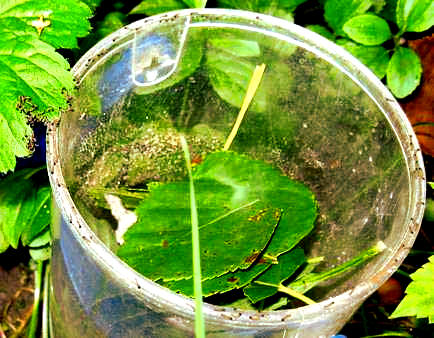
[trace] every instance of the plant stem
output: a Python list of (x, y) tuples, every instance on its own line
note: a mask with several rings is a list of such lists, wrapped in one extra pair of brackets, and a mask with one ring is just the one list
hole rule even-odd
[(350, 260), (330, 270), (319, 273), (311, 273), (307, 274), (300, 278), (290, 283), (289, 286), (290, 287), (298, 292), (303, 293), (307, 292), (321, 282), (337, 276), (365, 262), (369, 259), (373, 257), (386, 249), (385, 244), (380, 240), (376, 245), (364, 251), (357, 256)]
[(316, 304), (316, 302), (300, 293), (295, 290), (292, 289), (281, 284), (278, 285), (264, 282), (260, 281), (255, 281), (255, 283), (262, 285), (273, 287), (276, 287), (279, 292), (282, 292), (302, 301), (307, 304)]
[(194, 286), (195, 308), (195, 332), (197, 338), (205, 338), (205, 325), (203, 315), (203, 300), (201, 278), (200, 253), (199, 234), (198, 218), (195, 194), (190, 155), (187, 143), (184, 137), (180, 136), (181, 145), (184, 153), (189, 178), (190, 188), (190, 207), (191, 213), (192, 235), (193, 259), (193, 278)]
[(48, 321), (49, 300), (48, 296), (49, 290), (49, 280), (50, 268), (50, 264), (47, 264), (45, 271), (43, 283), (44, 287), (43, 288), (43, 299), (42, 320), (42, 338), (49, 338)]
[(31, 338), (35, 338), (38, 326), (39, 316), (39, 308), (41, 297), (41, 293), (42, 279), (44, 263), (43, 261), (36, 261), (37, 267), (35, 273), (35, 281), (34, 300), (33, 309), (29, 328), (28, 337)]
[(254, 71), (251, 79), (248, 86), (246, 94), (242, 103), (242, 105), (237, 117), (236, 121), (227, 139), (223, 148), (224, 151), (227, 151), (230, 147), (235, 137), (243, 119), (246, 112), (258, 88), (262, 78), (265, 68), (265, 64), (257, 65)]

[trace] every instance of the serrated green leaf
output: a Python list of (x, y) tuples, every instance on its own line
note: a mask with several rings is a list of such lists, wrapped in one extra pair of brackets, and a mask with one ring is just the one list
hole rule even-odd
[(353, 17), (364, 13), (370, 8), (372, 4), (372, 0), (349, 0), (345, 1), (339, 0), (327, 0), (324, 6), (324, 16), (326, 20), (330, 27), (334, 30), (336, 34), (341, 35), (346, 35), (342, 28), (345, 23), (346, 22)]
[[(200, 227), (201, 251), (203, 266), (202, 275), (204, 280), (213, 278), (238, 269), (246, 269), (255, 261), (268, 243), (266, 255), (276, 257), (292, 248), (311, 231), (316, 215), (316, 206), (312, 194), (304, 185), (290, 180), (268, 165), (231, 152), (219, 152), (207, 155), (204, 161), (196, 169), (194, 175)], [(188, 257), (191, 250), (191, 238), (189, 221), (188, 182), (177, 182), (158, 186), (151, 189), (150, 196), (137, 208), (138, 221), (125, 235), (125, 244), (118, 250), (118, 255), (139, 272), (154, 280), (161, 279), (165, 281), (191, 278), (191, 261)], [(279, 226), (275, 229), (276, 221), (280, 218)], [(268, 242), (273, 233), (273, 241)]]
[[(242, 205), (231, 204), (231, 196), (237, 193), (231, 187), (212, 180), (203, 180), (197, 179), (195, 183), (196, 197), (199, 217), (201, 258), (203, 262), (202, 275), (204, 279), (213, 278), (229, 271), (234, 271), (239, 268), (247, 268), (262, 251), (268, 242), (277, 224), (276, 209), (269, 206), (257, 199), (248, 200), (243, 199)], [(178, 182), (169, 184), (160, 185), (151, 190), (150, 196), (137, 208), (138, 222), (124, 234), (125, 242), (118, 251), (118, 255), (139, 272), (153, 280), (162, 279), (166, 281), (192, 277), (190, 252), (191, 254), (191, 245), (190, 205), (188, 198), (189, 187), (188, 182)]]
[(389, 61), (389, 54), (387, 50), (381, 46), (363, 46), (345, 39), (340, 39), (337, 43), (346, 49), (374, 72), (375, 75), (381, 79), (386, 75), (386, 73)]
[(431, 291), (434, 284), (434, 256), (431, 256), (428, 263), (424, 264), (419, 270), (410, 275), (413, 281), (410, 283), (405, 291), (406, 295), (390, 317), (391, 318), (396, 318), (406, 316), (415, 316), (418, 318), (424, 318), (428, 317), (430, 323), (434, 323), (434, 293)]
[(92, 10), (96, 10), (94, 9), (99, 6), (101, 2), (101, 0), (80, 0), (89, 6)]
[(305, 261), (304, 253), (302, 249), (297, 248), (281, 256), (280, 255), (278, 264), (272, 266), (252, 283), (243, 289), (244, 294), (249, 298), (252, 303), (256, 303), (259, 301), (272, 296), (277, 293), (277, 288), (267, 286), (254, 283), (258, 281), (276, 285), (280, 284), (289, 278)]
[(398, 26), (402, 32), (420, 32), (424, 31), (428, 29), (434, 25), (434, 2), (431, 0), (398, 0), (396, 11), (396, 21)]
[(373, 14), (363, 14), (352, 18), (345, 23), (343, 27), (344, 32), (353, 40), (364, 45), (370, 46), (379, 45), (388, 40), (392, 37), (392, 35), (389, 26), (385, 20)]
[(209, 39), (208, 42), (212, 47), (225, 51), (235, 56), (246, 57), (256, 57), (260, 55), (260, 49), (258, 43), (255, 41), (244, 40), (240, 39), (222, 38), (216, 38), (214, 39)]
[(57, 48), (77, 48), (77, 38), (86, 36), (90, 30), (90, 24), (88, 20), (92, 15), (90, 8), (84, 3), (78, 0), (47, 0), (43, 1), (35, 0), (9, 0), (0, 2), (0, 18), (12, 18), (19, 19), (30, 27), (36, 34), (35, 21), (39, 20), (42, 15), (44, 23), (48, 25), (41, 31), (40, 39)]
[[(274, 235), (265, 252), (269, 256), (276, 257), (290, 250), (313, 229), (313, 225), (317, 214), (316, 203), (312, 192), (301, 183), (290, 180), (275, 169), (261, 161), (253, 161), (245, 157), (232, 152), (218, 152), (207, 155), (207, 159), (196, 170), (195, 177), (201, 179), (211, 179), (230, 185), (238, 192), (234, 194), (232, 202), (235, 206), (245, 200), (259, 198), (282, 210), (282, 214)], [(225, 177), (234, 176), (229, 183)]]
[(69, 66), (65, 59), (57, 53), (53, 47), (38, 39), (38, 35), (33, 28), (17, 18), (0, 18), (0, 90), (2, 97), (0, 104), (0, 141), (2, 145), (0, 152), (0, 172), (5, 172), (14, 168), (15, 164), (15, 156), (25, 156), (30, 153), (27, 148), (32, 132), (26, 122), (25, 111), (17, 105), (21, 96), (31, 98), (32, 104), (36, 105), (36, 110), (32, 111), (33, 115), (40, 118), (49, 119), (57, 115), (60, 108), (66, 107), (66, 99), (62, 93), (63, 89), (71, 90), (73, 86), (72, 76), (67, 70)]
[[(268, 269), (272, 264), (264, 262), (263, 263), (255, 264), (246, 270), (239, 269), (234, 272), (227, 273), (211, 279), (202, 280), (202, 289), (204, 297), (226, 292), (244, 287), (256, 277)], [(175, 292), (179, 292), (187, 296), (194, 296), (193, 283), (193, 279), (184, 279), (176, 281), (162, 282), (158, 281), (164, 286), (169, 288)]]
[(178, 10), (188, 8), (187, 4), (181, 0), (144, 0), (133, 9), (129, 14), (144, 14), (150, 16), (170, 11), (174, 10)]
[(325, 27), (320, 25), (309, 25), (305, 27), (312, 31), (323, 36), (324, 37), (332, 41), (336, 40), (335, 39), (334, 35)]
[(388, 65), (387, 72), (387, 85), (394, 95), (398, 98), (402, 98), (408, 95), (414, 91), (420, 82), (422, 71), (421, 61), (416, 53), (409, 48), (399, 47), (392, 56)]

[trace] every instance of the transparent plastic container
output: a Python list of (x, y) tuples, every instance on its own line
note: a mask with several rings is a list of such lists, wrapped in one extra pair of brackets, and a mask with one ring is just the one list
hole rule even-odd
[(100, 208), (87, 192), (100, 188), (134, 187), (147, 180), (165, 181), (178, 175), (183, 159), (172, 155), (177, 146), (173, 141), (181, 132), (204, 153), (218, 149), (232, 127), (251, 73), (255, 65), (264, 63), (266, 68), (264, 76), (231, 149), (272, 164), (290, 177), (302, 181), (315, 193), (319, 207), (319, 216), (313, 231), (302, 243), (308, 257), (324, 256), (326, 260), (318, 269), (325, 270), (349, 259), (381, 240), (388, 248), (362, 267), (317, 287), (309, 295), (319, 303), (293, 309), (261, 312), (204, 304), (207, 337), (325, 337), (336, 333), (369, 295), (375, 291), (398, 267), (412, 246), (422, 219), (425, 197), (424, 169), (420, 150), (411, 126), (392, 95), (370, 71), (343, 49), (314, 33), (283, 20), (255, 13), (221, 9), (176, 11), (138, 21), (108, 36), (83, 56), (72, 70), (78, 83), (69, 111), (63, 113), (59, 123), (49, 127), (47, 142), (49, 171), (55, 199), (53, 226), (54, 238), (50, 297), (51, 329), (53, 337), (181, 337), (194, 335), (194, 301), (162, 287), (134, 271), (114, 254), (117, 246), (110, 214)]

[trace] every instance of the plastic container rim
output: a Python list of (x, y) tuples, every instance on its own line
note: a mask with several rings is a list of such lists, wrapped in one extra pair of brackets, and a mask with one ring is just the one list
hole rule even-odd
[[(172, 18), (194, 16), (230, 16), (251, 20), (251, 23), (264, 23), (286, 31), (312, 47), (312, 51), (329, 61), (338, 60), (347, 70), (340, 69), (351, 76), (377, 104), (391, 125), (400, 144), (407, 166), (410, 185), (409, 193), (410, 199), (406, 222), (408, 225), (400, 243), (396, 247), (386, 249), (391, 252), (381, 268), (363, 282), (340, 294), (312, 305), (308, 305), (294, 309), (262, 312), (259, 317), (256, 311), (220, 307), (205, 303), (204, 310), (206, 321), (238, 327), (271, 327), (286, 326), (292, 321), (306, 325), (310, 321), (314, 321), (326, 313), (340, 310), (344, 304), (360, 304), (382, 284), (386, 281), (399, 266), (407, 255), (417, 235), (423, 216), (425, 204), (425, 174), (422, 156), (418, 142), (411, 125), (395, 99), (389, 91), (371, 71), (345, 50), (319, 35), (285, 20), (262, 14), (238, 10), (224, 9), (187, 9), (162, 14), (142, 19), (120, 29), (102, 40), (89, 50), (71, 70), (77, 81), (85, 75), (89, 63), (101, 55), (101, 51), (107, 51), (115, 41), (146, 25), (155, 24)], [(62, 173), (60, 161), (58, 120), (49, 125), (47, 132), (47, 166), (54, 197), (63, 217), (70, 228), (73, 235), (83, 248), (116, 279), (117, 283), (156, 309), (167, 311), (168, 307), (172, 313), (190, 319), (194, 319), (194, 300), (171, 291), (139, 274), (122, 261), (97, 238), (78, 211), (69, 193)]]

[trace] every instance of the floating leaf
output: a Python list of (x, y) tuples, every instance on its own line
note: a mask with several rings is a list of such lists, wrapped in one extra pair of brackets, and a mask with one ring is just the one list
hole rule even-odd
[[(203, 264), (202, 276), (204, 281), (238, 269), (245, 269), (255, 262), (267, 244), (266, 254), (270, 257), (276, 257), (292, 248), (311, 231), (316, 215), (316, 206), (312, 193), (302, 184), (290, 180), (269, 165), (231, 152), (210, 153), (194, 172), (196, 198), (198, 206), (201, 255)], [(118, 250), (118, 255), (139, 272), (151, 279), (167, 281), (192, 278), (190, 254), (191, 249), (190, 218), (190, 208), (188, 200), (188, 182), (176, 182), (167, 184), (162, 184), (152, 188), (150, 194), (137, 209), (138, 221), (124, 236), (126, 243)], [(279, 227), (275, 227), (280, 218)], [(268, 242), (273, 234), (272, 241)]]
[[(232, 197), (237, 194), (231, 187), (212, 180), (196, 179), (195, 185), (200, 227), (200, 240), (201, 256), (203, 263), (202, 274), (203, 278), (212, 278), (230, 271), (250, 266), (269, 241), (280, 216), (279, 210), (268, 205), (256, 198), (249, 200), (243, 199), (240, 205), (234, 205), (231, 201)], [(187, 182), (177, 182), (158, 186), (152, 189), (150, 195), (137, 209), (138, 219), (137, 223), (127, 231), (124, 237), (126, 244), (119, 249), (118, 255), (139, 272), (151, 279), (175, 280), (192, 277), (191, 260), (191, 241), (190, 206), (188, 198), (189, 186)]]
[(254, 283), (257, 281), (278, 285), (289, 278), (305, 261), (304, 253), (302, 249), (297, 248), (279, 257), (279, 263), (272, 266), (266, 271), (254, 282), (243, 289), (244, 294), (254, 303), (269, 297), (277, 293), (277, 289), (275, 288)]
[(413, 92), (420, 82), (422, 70), (421, 62), (417, 54), (409, 48), (399, 47), (392, 56), (387, 69), (387, 84), (394, 95), (398, 98), (402, 98)]
[(392, 35), (389, 26), (385, 20), (373, 14), (365, 14), (363, 15), (355, 16), (346, 22), (343, 27), (344, 32), (353, 40), (364, 45), (369, 46), (379, 45), (388, 40), (392, 37)]
[[(243, 287), (250, 283), (253, 279), (268, 269), (272, 264), (265, 261), (261, 261), (258, 263), (253, 265), (245, 270), (238, 269), (234, 272), (230, 272), (214, 278), (202, 280), (203, 295), (206, 297), (219, 293), (223, 293), (234, 289), (238, 289)], [(187, 296), (193, 296), (193, 279), (183, 279), (178, 281), (160, 282), (163, 286), (167, 287), (176, 292), (179, 292)]]
[(407, 294), (389, 318), (396, 318), (406, 316), (415, 316), (418, 318), (424, 318), (428, 317), (429, 323), (434, 323), (434, 294), (432, 291), (434, 280), (434, 256), (431, 256), (428, 263), (424, 264), (419, 270), (410, 275), (413, 281), (408, 286), (405, 292)]
[(282, 210), (280, 222), (265, 253), (274, 257), (290, 250), (312, 230), (316, 215), (316, 204), (312, 192), (301, 183), (290, 180), (269, 165), (261, 161), (253, 161), (246, 157), (232, 152), (216, 152), (208, 155), (202, 165), (198, 167), (195, 173), (195, 177), (201, 179), (212, 179), (231, 186), (234, 191), (231, 201), (232, 207), (238, 207), (246, 201), (258, 198), (267, 202), (274, 207)]

